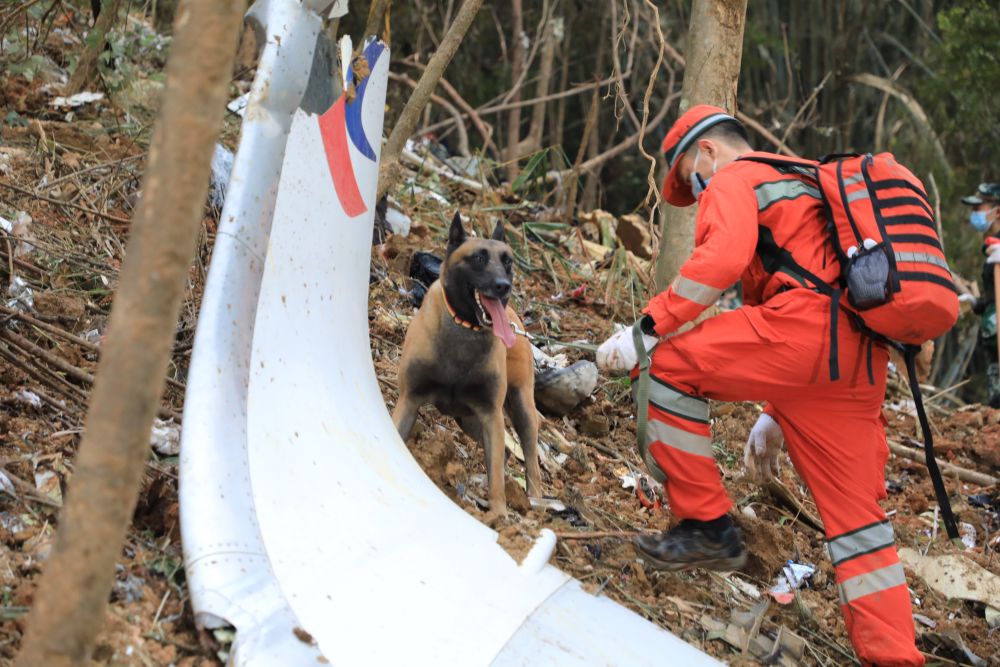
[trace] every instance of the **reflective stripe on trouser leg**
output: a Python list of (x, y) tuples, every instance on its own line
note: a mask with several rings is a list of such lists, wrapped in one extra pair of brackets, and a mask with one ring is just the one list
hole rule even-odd
[(828, 542), (828, 549), (835, 568), (842, 611), (851, 641), (863, 664), (923, 665), (923, 658), (914, 645), (915, 638), (910, 597), (903, 568), (895, 548), (893, 531), (889, 521), (880, 521), (831, 537)]
[[(640, 443), (641, 454), (650, 473), (661, 483), (665, 481), (665, 473), (650, 454), (650, 447), (657, 442), (697, 455), (713, 457), (711, 446), (710, 431), (703, 428), (708, 425), (709, 409), (708, 400), (688, 394), (658, 378), (650, 376), (648, 395), (649, 407), (676, 418), (676, 420), (654, 420), (652, 409), (648, 412), (649, 422), (647, 426), (646, 443)], [(632, 397), (636, 402), (637, 392), (637, 384), (633, 382)]]
[(729, 510), (732, 504), (723, 486), (713, 453), (710, 427), (707, 421), (696, 421), (666, 412), (651, 401), (648, 410), (649, 420), (647, 428), (648, 454), (645, 462), (651, 471), (658, 470), (665, 479), (664, 485), (672, 513), (681, 518), (707, 520), (717, 518)]

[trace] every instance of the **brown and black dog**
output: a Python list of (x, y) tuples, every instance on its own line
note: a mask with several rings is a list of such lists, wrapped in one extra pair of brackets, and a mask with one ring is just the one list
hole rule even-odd
[(541, 486), (537, 447), (538, 418), (534, 400), (534, 369), (530, 344), (524, 336), (515, 335), (513, 324), (523, 333), (523, 323), (507, 304), (511, 292), (513, 254), (504, 239), (503, 223), (498, 223), (490, 239), (468, 238), (457, 212), (449, 230), (447, 253), (439, 279), (430, 286), (420, 308), (408, 328), (402, 350), (402, 358), (398, 374), (399, 396), (392, 418), (403, 441), (408, 438), (420, 407), (431, 402), (441, 413), (454, 417), (464, 432), (485, 446), (490, 512), (493, 516), (506, 512), (504, 481), (505, 447), (503, 409), (507, 411), (520, 440), (525, 458), (527, 495), (540, 498)]

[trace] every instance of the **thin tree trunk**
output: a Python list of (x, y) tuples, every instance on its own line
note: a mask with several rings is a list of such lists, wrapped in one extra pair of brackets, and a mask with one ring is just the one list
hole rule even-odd
[(484, 0), (465, 0), (448, 30), (442, 39), (440, 46), (429, 61), (413, 93), (407, 102), (388, 138), (382, 154), (378, 188), (378, 198), (385, 194), (390, 184), (398, 178), (400, 168), (399, 159), (406, 141), (413, 133), (421, 113), (425, 107), (444, 72), (454, 55), (482, 5)]
[(211, 156), (221, 125), (244, 6), (243, 0), (186, 0), (179, 9), (175, 37), (168, 66), (163, 106), (149, 153), (150, 159), (143, 186), (144, 195), (135, 218), (88, 413), (85, 430), (51, 556), (45, 564), (16, 667), (80, 667), (89, 664), (94, 640), (102, 625), (117, 558), (135, 506), (149, 449), (149, 434), (162, 391), (190, 262), (194, 254), (209, 181)]
[(107, 36), (115, 22), (122, 4), (122, 0), (103, 0), (100, 12), (95, 21), (95, 25), (89, 32), (85, 40), (85, 47), (80, 59), (64, 91), (67, 96), (80, 92), (88, 86), (96, 74), (98, 60), (105, 49), (107, 42)]
[[(562, 18), (555, 18), (547, 23), (543, 36), (543, 44), (540, 56), (539, 78), (536, 93), (536, 98), (541, 99), (548, 95), (551, 81), (556, 47), (563, 37), (564, 23)], [(533, 104), (532, 115), (528, 135), (519, 148), (518, 153), (523, 155), (537, 152), (541, 148), (547, 102), (540, 101)]]
[[(748, 0), (694, 0), (689, 28), (686, 62), (679, 113), (696, 104), (713, 104), (733, 113), (736, 107), (736, 95), (742, 55), (743, 37)], [(656, 268), (655, 289), (660, 292), (674, 279), (683, 263), (690, 255), (694, 246), (694, 231), (695, 207), (677, 208), (664, 204), (660, 249)]]
[[(522, 0), (511, 0), (513, 31), (513, 36), (511, 50), (511, 80), (515, 88), (509, 101), (515, 103), (520, 102), (522, 95), (522, 85), (521, 80), (525, 62), (525, 56)], [(505, 154), (508, 179), (512, 182), (516, 179), (518, 172), (518, 163), (520, 140), (521, 106), (513, 106), (508, 114), (507, 127), (507, 138)]]
[(373, 0), (370, 6), (363, 38), (380, 34), (380, 29), (383, 25), (385, 16), (391, 2), (391, 0)]

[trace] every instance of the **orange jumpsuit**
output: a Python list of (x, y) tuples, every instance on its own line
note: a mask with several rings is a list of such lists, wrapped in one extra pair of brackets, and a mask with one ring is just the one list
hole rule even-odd
[(732, 506), (714, 461), (707, 399), (727, 401), (764, 401), (783, 431), (791, 461), (812, 493), (823, 520), (848, 632), (862, 664), (921, 665), (925, 663), (915, 644), (910, 597), (895, 546), (893, 530), (878, 502), (886, 497), (883, 468), (889, 455), (881, 415), (889, 353), (854, 330), (845, 312), (837, 310), (836, 341), (840, 380), (830, 380), (831, 299), (808, 288), (810, 283), (781, 269), (769, 274), (755, 250), (760, 239), (770, 236), (805, 269), (833, 284), (840, 270), (826, 230), (819, 192), (803, 179), (765, 164), (738, 160), (720, 169), (701, 196), (696, 222), (696, 248), (670, 287), (652, 299), (644, 311), (653, 317), (658, 335), (668, 335), (713, 304), (724, 289), (741, 279), (746, 306), (708, 320), (686, 333), (661, 341), (652, 353), (647, 436), (651, 456), (662, 475), (672, 511), (680, 518), (711, 520), (727, 512)]

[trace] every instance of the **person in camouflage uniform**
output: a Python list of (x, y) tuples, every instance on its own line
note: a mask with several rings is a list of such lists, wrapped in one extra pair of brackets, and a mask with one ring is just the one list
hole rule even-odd
[(973, 312), (980, 316), (980, 343), (986, 353), (988, 361), (987, 372), (987, 397), (989, 405), (994, 408), (1000, 408), (1000, 361), (998, 355), (996, 299), (994, 285), (994, 264), (1000, 264), (1000, 182), (986, 182), (980, 184), (974, 194), (963, 198), (962, 203), (971, 207), (970, 222), (977, 231), (984, 234), (983, 253), (986, 257), (982, 274), (982, 296), (973, 303)]

